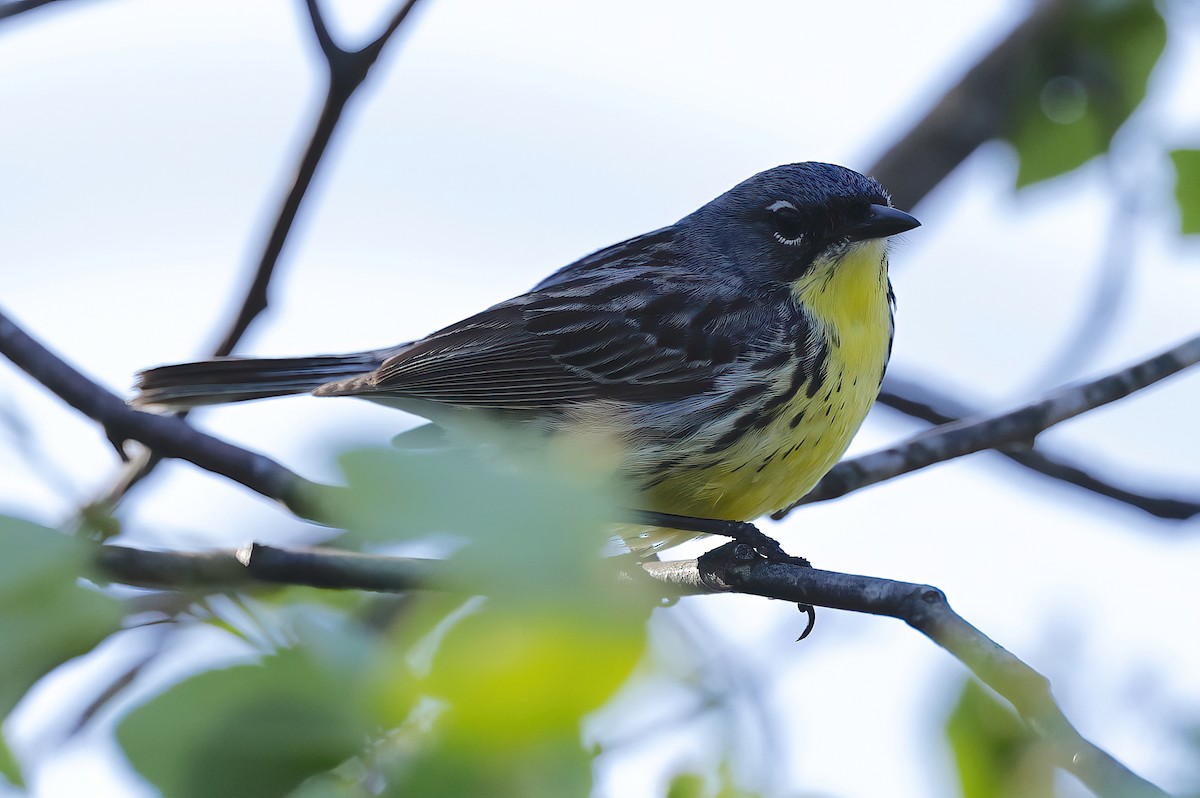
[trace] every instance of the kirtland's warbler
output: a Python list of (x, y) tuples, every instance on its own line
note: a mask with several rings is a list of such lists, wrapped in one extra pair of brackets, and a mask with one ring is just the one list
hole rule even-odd
[[(840, 166), (813, 162), (785, 165), (757, 174), (670, 226), (610, 246), (562, 268), (531, 290), (413, 342), (354, 354), (273, 359), (231, 358), (151, 368), (138, 374), (136, 405), (180, 408), (310, 392), (317, 396), (355, 396), (398, 407), (454, 432), (483, 416), (552, 434), (601, 432), (616, 447), (619, 471), (636, 491), (645, 511), (746, 522), (789, 504), (806, 494), (840, 458), (876, 398), (892, 346), (894, 297), (888, 276), (887, 238), (919, 226), (915, 218), (894, 208), (879, 182)], [(630, 547), (644, 551), (695, 536), (645, 528)]]

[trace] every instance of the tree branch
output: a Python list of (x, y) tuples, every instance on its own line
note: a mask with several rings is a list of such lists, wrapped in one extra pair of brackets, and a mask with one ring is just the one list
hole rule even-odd
[(31, 11), (38, 9), (57, 1), (55, 0), (9, 0), (0, 4), (0, 20), (10, 18)]
[(1081, 736), (1055, 702), (1047, 679), (956, 614), (942, 592), (934, 587), (863, 576), (802, 568), (791, 564), (765, 561), (746, 546), (738, 546), (713, 573), (693, 561), (646, 563), (643, 568), (655, 578), (693, 592), (728, 590), (809, 605), (898, 618), (928, 637), (968, 667), (982, 681), (1011, 703), (1033, 732), (1050, 745), (1057, 766), (1075, 775), (1101, 798), (1166, 797), (1166, 793), (1129, 770), (1116, 759)]
[(220, 589), (241, 589), (272, 584), (380, 592), (400, 592), (434, 586), (441, 561), (371, 555), (328, 549), (284, 549), (250, 543), (236, 551), (180, 552), (153, 551), (117, 545), (98, 546), (94, 562), (102, 580), (133, 586), (167, 590)]
[[(1165, 793), (1133, 773), (1113, 757), (1081, 736), (1055, 703), (1046, 679), (952, 611), (942, 591), (930, 586), (808, 568), (763, 560), (750, 547), (737, 544), (712, 568), (695, 560), (642, 563), (642, 571), (672, 596), (736, 592), (810, 605), (901, 619), (946, 650), (1014, 706), (1031, 730), (1051, 746), (1057, 766), (1074, 774), (1101, 798), (1167, 797)], [(371, 555), (323, 549), (287, 550), (254, 544), (237, 550), (196, 553), (155, 552), (114, 545), (99, 546), (93, 561), (100, 579), (129, 585), (167, 589), (233, 589), (280, 584), (390, 592), (445, 588), (449, 570), (443, 561)]]
[(299, 517), (320, 521), (324, 514), (321, 508), (324, 496), (337, 489), (308, 481), (266, 456), (249, 451), (197, 430), (176, 416), (147, 413), (132, 409), (124, 401), (72, 367), (22, 330), (0, 310), (0, 352), (17, 366), (84, 415), (100, 423), (110, 440), (120, 453), (126, 440), (134, 440), (150, 448), (156, 455), (186, 460), (204, 469), (227, 477), (266, 497), (277, 500)]
[(1045, 398), (1009, 412), (977, 420), (960, 421), (942, 425), (889, 448), (841, 462), (828, 473), (811, 492), (794, 504), (772, 515), (778, 520), (799, 505), (840, 497), (855, 490), (941, 462), (983, 450), (1015, 445), (1032, 445), (1038, 434), (1056, 424), (1119, 399), (1200, 362), (1200, 335), (1153, 357), (1098, 379), (1060, 389)]
[[(1172, 497), (1151, 496), (1131, 491), (1108, 482), (1059, 456), (1049, 454), (1037, 446), (1014, 445), (995, 449), (996, 453), (1019, 465), (1044, 475), (1134, 507), (1156, 517), (1171, 520), (1186, 520), (1200, 514), (1200, 502)], [(885, 380), (878, 402), (911, 417), (936, 425), (952, 423), (979, 414), (966, 404), (944, 393), (935, 391), (926, 386), (889, 376)]]

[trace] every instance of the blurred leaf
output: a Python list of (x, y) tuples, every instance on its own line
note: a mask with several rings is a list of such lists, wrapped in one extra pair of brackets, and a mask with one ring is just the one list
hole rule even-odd
[(761, 798), (761, 794), (743, 789), (736, 784), (734, 780), (730, 761), (727, 759), (722, 762), (719, 770), (720, 784), (720, 789), (714, 798)]
[(668, 787), (666, 798), (715, 798), (760, 798), (760, 793), (748, 791), (736, 785), (731, 774), (728, 761), (723, 761), (717, 773), (717, 790), (714, 794), (708, 787), (705, 779), (702, 775), (694, 773), (680, 773), (673, 778)]
[[(588, 605), (577, 600), (579, 594), (556, 597), (544, 592), (541, 607), (520, 601), (488, 598), (477, 611), (459, 620), (446, 632), (424, 685), (441, 708), (432, 733), (433, 744), (412, 762), (404, 783), (405, 789), (419, 795), (479, 795), (506, 796), (587, 794), (591, 787), (591, 760), (581, 744), (580, 729), (583, 718), (608, 700), (631, 673), (644, 652), (647, 603), (639, 607), (621, 599), (620, 592), (633, 586), (612, 580), (608, 582), (609, 595)], [(577, 592), (588, 595), (588, 588), (582, 585)]]
[(116, 601), (78, 583), (79, 575), (85, 571), (93, 546), (88, 543), (18, 519), (0, 517), (0, 592), (0, 717), (6, 716), (32, 685), (62, 663), (87, 652), (120, 626), (121, 612)]
[(366, 541), (390, 541), (435, 534), (449, 535), (465, 545), (450, 561), (454, 586), (494, 597), (505, 596), (537, 607), (548, 602), (612, 600), (615, 565), (599, 556), (612, 531), (612, 523), (621, 504), (609, 474), (575, 450), (546, 446), (540, 441), (495, 431), (498, 449), (514, 455), (501, 462), (488, 448), (427, 451), (372, 449), (349, 452), (341, 459), (348, 487), (345, 515), (353, 532)]
[(463, 746), (460, 741), (444, 742), (411, 764), (404, 780), (392, 780), (392, 787), (385, 794), (389, 796), (487, 796), (491, 798), (526, 798), (530, 796), (587, 796), (592, 790), (591, 762), (575, 735), (561, 735), (536, 742), (519, 749), (502, 746)]
[(270, 796), (287, 794), (309, 777), (328, 770), (359, 753), (378, 726), (378, 718), (368, 700), (368, 691), (356, 670), (323, 656), (319, 646), (281, 650), (261, 662), (203, 673), (182, 682), (134, 710), (119, 724), (118, 738), (132, 765), (171, 798), (222, 796)]
[(612, 492), (601, 469), (578, 466), (581, 459), (523, 443), (518, 458), (497, 462), (468, 451), (363, 450), (342, 458), (348, 486), (343, 514), (362, 541), (383, 541), (436, 533), (450, 534), (463, 545), (447, 563), (452, 591), (426, 593), (369, 616), (364, 601), (314, 600), (304, 591), (289, 591), (287, 600), (243, 601), (265, 640), (289, 640), (294, 646), (259, 663), (202, 674), (182, 682), (130, 714), (119, 728), (119, 738), (134, 766), (168, 795), (275, 795), (297, 790), (307, 798), (341, 794), (452, 795), (575, 795), (590, 792), (592, 763), (581, 742), (581, 719), (608, 699), (629, 676), (645, 648), (645, 620), (656, 602), (635, 583), (618, 579), (617, 562), (600, 556), (614, 514)]
[(582, 795), (591, 790), (591, 759), (581, 743), (581, 720), (609, 699), (630, 674), (645, 649), (645, 621), (656, 601), (642, 594), (640, 584), (618, 579), (618, 561), (600, 556), (621, 503), (604, 466), (588, 456), (597, 448), (487, 429), (484, 445), (472, 450), (373, 449), (348, 453), (341, 459), (349, 491), (345, 515), (361, 540), (384, 541), (441, 533), (462, 544), (446, 564), (452, 589), (487, 597), (451, 608), (435, 605), (409, 615), (392, 633), (392, 642), (405, 651), (426, 702), (425, 730), (390, 758), (390, 794), (443, 795)]
[(1151, 0), (1076, 0), (1050, 35), (1028, 54), (1020, 84), (1020, 92), (1007, 138), (1016, 149), (1020, 162), (1016, 186), (1021, 187), (1071, 171), (1107, 149), (1113, 136), (1145, 96), (1148, 77), (1166, 45), (1166, 24)]
[(693, 773), (680, 773), (673, 777), (668, 787), (666, 798), (706, 798), (709, 794), (706, 788), (704, 779), (701, 775)]
[(1181, 216), (1181, 233), (1189, 235), (1200, 234), (1200, 150), (1193, 149), (1189, 150), (1176, 150), (1170, 153), (1176, 174), (1176, 196)]
[(428, 681), (431, 694), (448, 703), (444, 724), (445, 733), (469, 740), (482, 747), (518, 748), (542, 737), (566, 734), (576, 738), (580, 719), (598, 707), (626, 680), (644, 650), (644, 630), (639, 618), (630, 618), (625, 625), (601, 617), (557, 612), (553, 606), (534, 614), (489, 607), (459, 623), (446, 637)]
[(10, 784), (19, 787), (25, 787), (20, 767), (8, 746), (2, 734), (0, 734), (0, 776)]
[(1054, 765), (1049, 753), (1026, 728), (1017, 716), (975, 680), (968, 680), (953, 711), (947, 721), (946, 732), (955, 755), (965, 798), (1051, 798), (1054, 794)]

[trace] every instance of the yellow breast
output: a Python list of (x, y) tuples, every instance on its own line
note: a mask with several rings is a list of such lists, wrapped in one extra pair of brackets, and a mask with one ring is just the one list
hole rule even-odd
[(773, 411), (772, 420), (735, 441), (716, 463), (705, 468), (682, 471), (646, 492), (648, 508), (680, 514), (748, 521), (787, 505), (806, 494), (842, 456), (876, 398), (890, 350), (892, 321), (885, 243), (871, 240), (854, 246), (837, 260), (818, 264), (793, 286), (793, 299), (808, 313), (829, 352), (823, 380), (803, 386), (787, 401)]

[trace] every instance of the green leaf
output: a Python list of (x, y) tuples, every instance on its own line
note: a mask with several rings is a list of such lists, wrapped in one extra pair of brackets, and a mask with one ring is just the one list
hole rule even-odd
[(448, 704), (442, 729), (444, 733), (482, 747), (518, 749), (539, 739), (567, 734), (574, 740), (581, 717), (603, 704), (628, 677), (644, 651), (644, 629), (638, 618), (622, 625), (600, 614), (565, 612), (553, 605), (537, 613), (524, 608), (514, 611), (491, 604), (456, 625), (446, 637), (427, 682), (431, 694)]
[(19, 787), (25, 787), (20, 767), (8, 746), (2, 734), (0, 734), (0, 776), (10, 784)]
[(1107, 150), (1114, 134), (1144, 98), (1149, 75), (1166, 45), (1166, 24), (1152, 0), (1076, 0), (1051, 32), (1031, 47), (1018, 78), (1018, 96), (1006, 138), (1015, 146), (1020, 162), (1016, 186), (1021, 187), (1071, 171)]
[(1052, 798), (1054, 777), (1052, 753), (1034, 737), (1015, 714), (975, 680), (968, 680), (965, 685), (958, 702), (947, 721), (946, 732), (955, 755), (965, 798)]
[(693, 773), (680, 773), (673, 777), (668, 787), (667, 798), (705, 798), (709, 795), (703, 776)]
[(7, 715), (33, 684), (64, 662), (87, 652), (120, 626), (121, 613), (117, 602), (77, 582), (85, 570), (94, 545), (15, 518), (0, 517), (0, 599), (0, 717)]
[(423, 684), (438, 708), (437, 718), (421, 752), (397, 774), (394, 795), (586, 795), (591, 789), (591, 760), (580, 741), (581, 720), (611, 697), (641, 659), (645, 645), (644, 615), (628, 613), (618, 595), (622, 585), (613, 579), (608, 602), (596, 602), (590, 610), (570, 598), (550, 599), (540, 608), (519, 602), (490, 599), (475, 602), (474, 612), (461, 618), (444, 634)]
[(1175, 192), (1181, 215), (1181, 233), (1188, 235), (1200, 234), (1200, 150), (1191, 149), (1189, 150), (1176, 150), (1170, 153), (1176, 174), (1176, 183)]
[(360, 752), (378, 725), (358, 673), (327, 660), (307, 646), (302, 649), (286, 649), (259, 662), (200, 674), (180, 683), (131, 712), (118, 726), (118, 739), (133, 766), (165, 794), (177, 798), (220, 796), (274, 796), (287, 794), (311, 776), (327, 771)]

